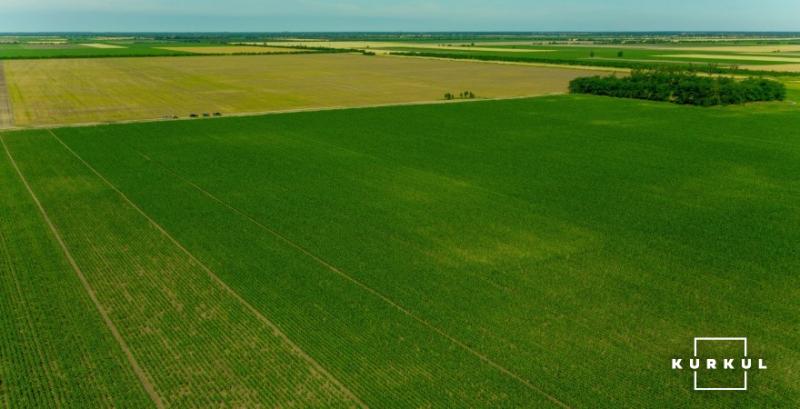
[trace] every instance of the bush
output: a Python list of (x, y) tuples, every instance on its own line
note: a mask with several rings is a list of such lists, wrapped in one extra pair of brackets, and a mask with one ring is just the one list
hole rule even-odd
[(707, 106), (737, 104), (758, 101), (784, 100), (786, 96), (785, 86), (779, 82), (762, 78), (749, 78), (741, 81), (728, 77), (700, 76), (693, 72), (681, 71), (669, 69), (658, 69), (656, 70), (634, 70), (629, 77), (618, 78), (614, 75), (605, 77), (599, 76), (579, 78), (572, 81), (569, 88), (571, 93), (579, 93), (672, 102), (680, 104)]

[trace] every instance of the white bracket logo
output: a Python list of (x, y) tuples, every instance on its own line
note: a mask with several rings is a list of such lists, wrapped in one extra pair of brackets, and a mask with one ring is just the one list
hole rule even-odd
[[(698, 345), (699, 341), (711, 342), (718, 341), (723, 341), (727, 342), (732, 341), (739, 341), (743, 343), (743, 357), (747, 358), (748, 353), (747, 344), (747, 338), (743, 337), (694, 337), (693, 355), (696, 359), (699, 355), (698, 350)], [(746, 391), (748, 388), (748, 371), (744, 371), (743, 387), (698, 387), (698, 370), (693, 370), (693, 385), (695, 391)]]
[[(744, 337), (695, 337), (693, 344), (693, 357), (689, 359), (676, 358), (672, 359), (672, 370), (684, 370), (685, 361), (689, 361), (686, 369), (693, 370), (693, 389), (696, 391), (748, 391), (748, 372), (751, 370), (763, 370), (767, 368), (763, 358), (753, 359), (748, 357), (748, 340)], [(740, 369), (743, 373), (743, 382), (739, 385), (728, 387), (706, 387), (700, 386), (700, 372), (709, 373), (716, 371), (735, 371)], [(702, 359), (700, 352), (701, 344), (714, 342), (737, 343), (741, 343), (743, 354), (740, 358), (737, 352), (736, 357), (730, 357), (722, 359), (711, 358)]]

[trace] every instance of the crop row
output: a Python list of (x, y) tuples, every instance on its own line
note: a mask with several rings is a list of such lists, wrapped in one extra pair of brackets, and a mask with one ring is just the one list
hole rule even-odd
[(134, 208), (47, 133), (30, 133), (8, 136), (8, 144), (23, 173), (50, 216), (99, 299), (153, 385), (164, 405), (170, 407), (206, 407), (224, 404), (244, 407), (294, 405), (355, 406), (344, 389), (318, 367), (266, 320), (262, 320), (216, 281), (208, 271), (173, 243)]
[(10, 163), (4, 149), (0, 148), (0, 226), (0, 345), (0, 408), (112, 407), (147, 407), (151, 404), (120, 350), (51, 236), (38, 211)]

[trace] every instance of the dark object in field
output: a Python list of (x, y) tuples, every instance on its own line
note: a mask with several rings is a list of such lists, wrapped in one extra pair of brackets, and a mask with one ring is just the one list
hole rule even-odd
[(198, 116), (197, 114), (193, 113), (189, 115), (191, 118), (197, 118)]
[(570, 82), (570, 92), (618, 97), (672, 102), (682, 104), (704, 106), (739, 104), (758, 101), (784, 100), (786, 96), (785, 84), (773, 80), (752, 77), (744, 80), (739, 80), (729, 77), (700, 76), (694, 73), (665, 69), (658, 70), (634, 70), (629, 77), (599, 76), (578, 78)]
[(444, 94), (444, 99), (446, 100), (463, 99), (473, 99), (476, 97), (474, 93), (470, 91), (465, 91), (463, 92), (462, 92), (457, 96), (449, 92), (448, 92)]
[(203, 113), (202, 116), (205, 117), (210, 117), (210, 114), (208, 113)]
[(219, 112), (215, 112), (214, 114), (213, 112), (213, 116), (218, 117), (223, 115)]

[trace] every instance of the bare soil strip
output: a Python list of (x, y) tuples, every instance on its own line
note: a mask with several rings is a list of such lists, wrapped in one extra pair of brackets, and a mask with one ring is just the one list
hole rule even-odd
[(145, 159), (158, 165), (178, 179), (197, 190), (204, 195), (240, 216), (246, 219), (258, 227), (316, 262), (322, 266), (371, 294), (454, 344), (460, 348), (533, 391), (543, 396), (557, 406), (566, 409), (571, 409), (568, 405), (542, 389), (536, 386), (526, 379), (498, 363), (488, 356), (478, 351), (442, 330), (423, 318), (416, 315), (412, 312), (383, 294), (321, 258), (304, 247), (231, 205), (194, 183), (179, 174), (159, 161), (155, 161), (146, 155), (131, 147), (131, 149)]
[(14, 127), (14, 121), (13, 112), (5, 77), (4, 61), (0, 61), (0, 129)]
[(267, 326), (283, 341), (299, 356), (320, 373), (340, 388), (345, 395), (364, 408), (368, 407), (364, 402), (313, 358), (309, 355), (297, 344), (288, 337), (281, 329), (245, 300), (221, 279), (213, 271), (197, 258), (158, 223), (133, 202), (119, 189), (61, 140), (51, 129), (47, 131), (69, 152), (122, 198), (128, 204), (146, 219), (171, 242), (207, 273), (209, 277)]
[(25, 178), (8, 148), (2, 135), (0, 133), (0, 141), (11, 163), (25, 187), (35, 203), (45, 221), (62, 250), (68, 262), (79, 279), (96, 307), (102, 318), (123, 351), (140, 382), (157, 408), (164, 408), (165, 407), (153, 384), (134, 356), (104, 307), (100, 303), (94, 290), (91, 286), (66, 245), (60, 233), (52, 222), (43, 206)]

